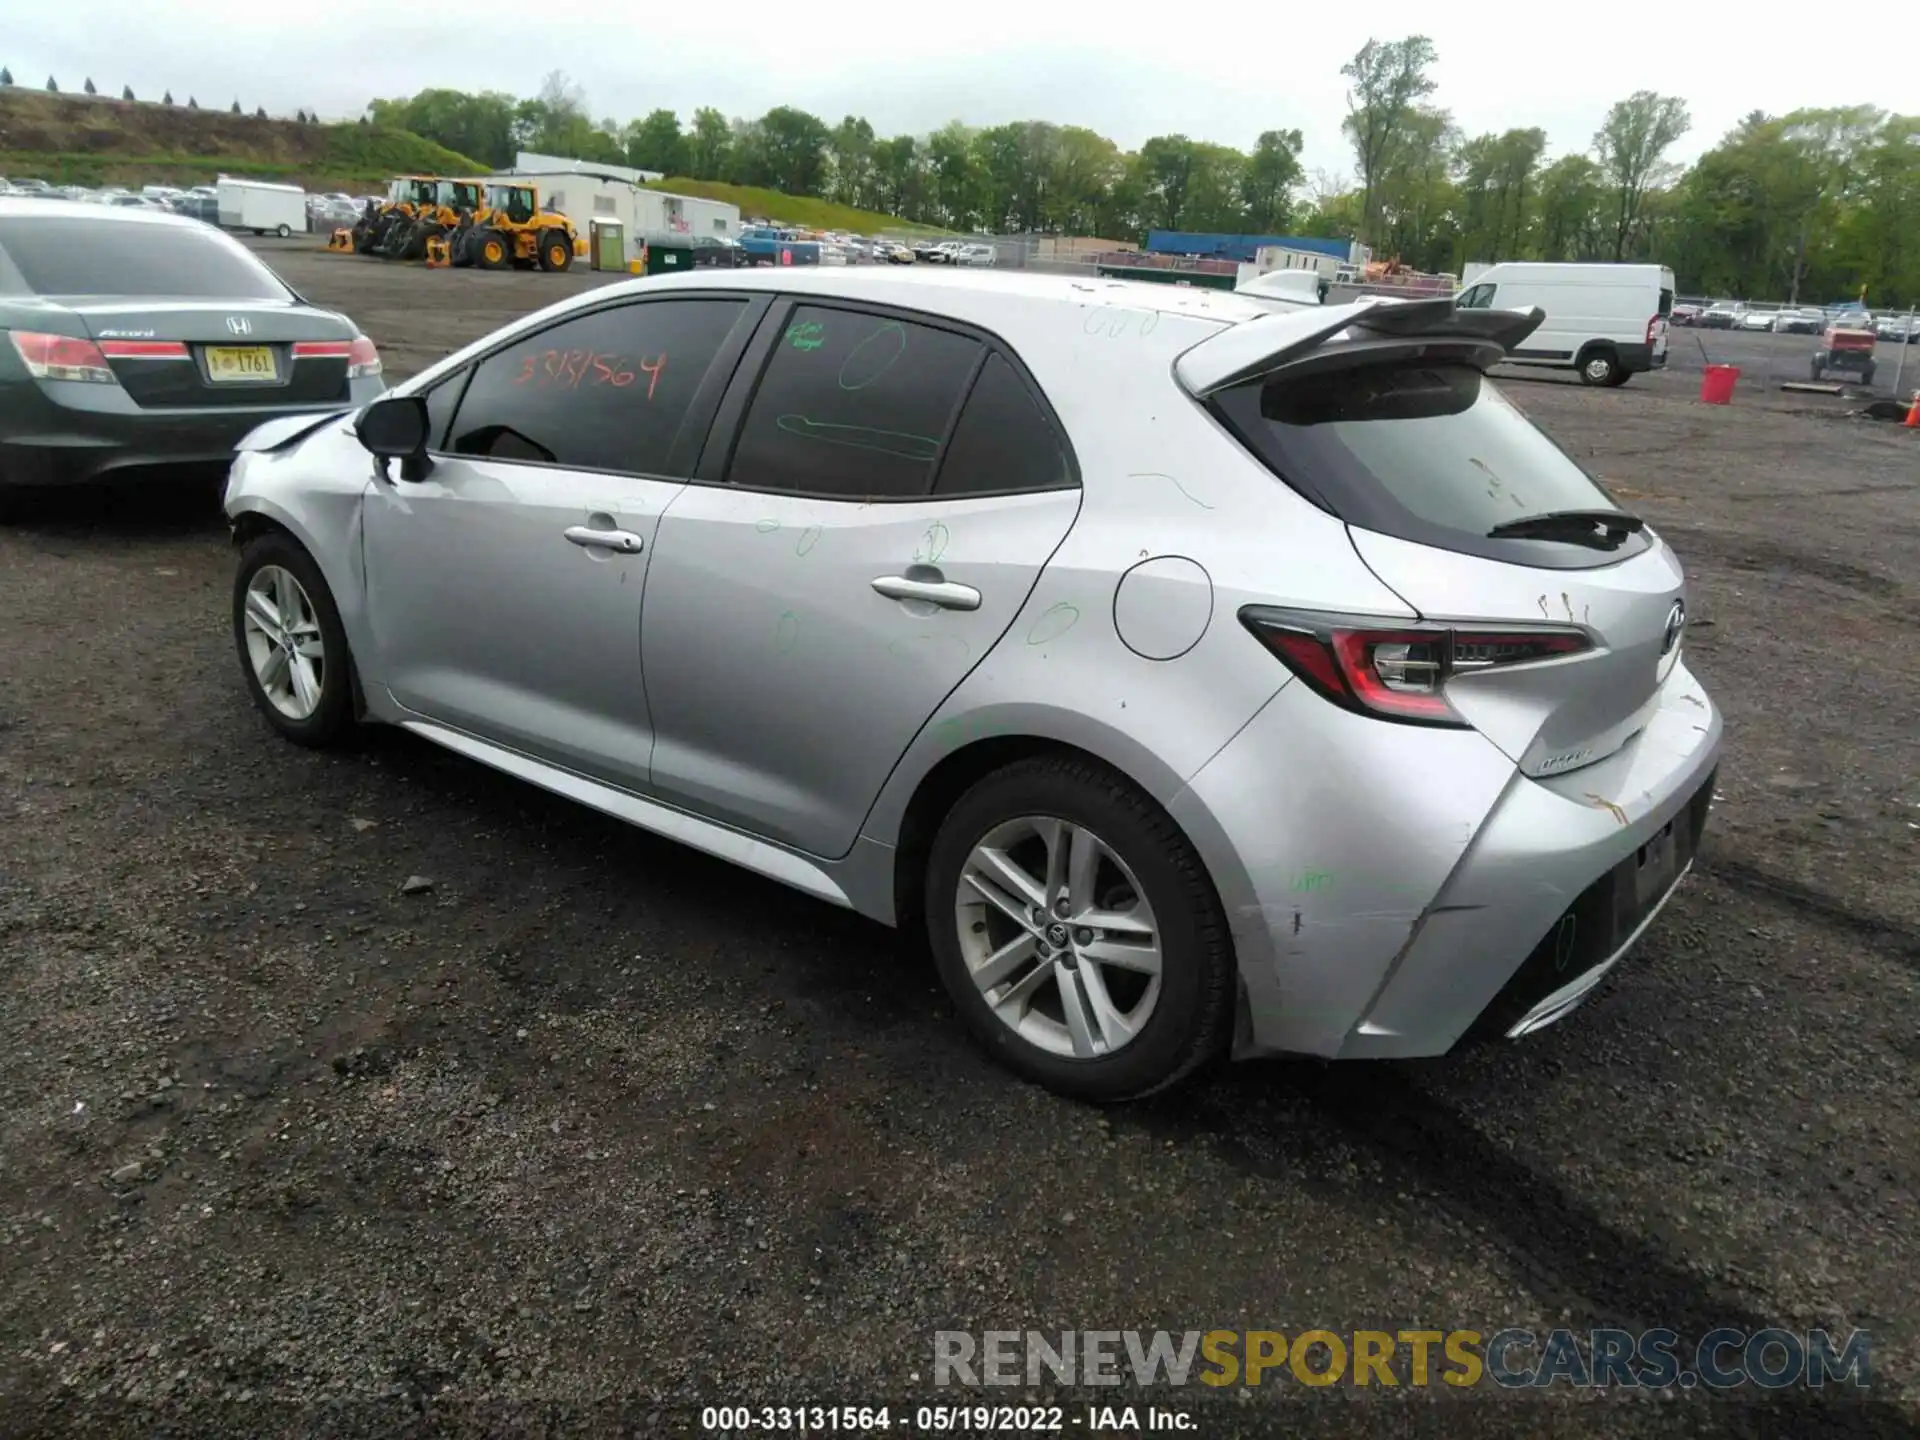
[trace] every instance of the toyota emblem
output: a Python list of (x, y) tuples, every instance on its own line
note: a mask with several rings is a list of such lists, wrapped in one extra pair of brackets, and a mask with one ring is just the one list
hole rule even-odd
[(1683, 602), (1676, 600), (1668, 614), (1662, 641), (1661, 654), (1665, 656), (1673, 652), (1681, 639), (1686, 623), (1686, 610)]
[(251, 322), (243, 316), (231, 316), (226, 319), (226, 326), (233, 335), (242, 336), (250, 334), (252, 330)]

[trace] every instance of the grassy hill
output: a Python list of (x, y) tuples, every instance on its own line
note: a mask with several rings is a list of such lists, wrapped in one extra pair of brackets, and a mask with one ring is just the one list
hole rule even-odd
[(843, 231), (865, 235), (887, 232), (943, 233), (881, 213), (871, 212), (808, 197), (792, 197), (774, 190), (677, 177), (653, 183), (648, 188), (735, 204), (744, 219), (760, 217), (801, 228)]
[(80, 185), (211, 182), (220, 173), (289, 181), (314, 189), (365, 189), (399, 173), (477, 174), (488, 168), (409, 132), (349, 123), (309, 124), (232, 114), (228, 111), (54, 94), (11, 87), (0, 90), (0, 175)]
[[(298, 183), (309, 189), (369, 190), (398, 173), (477, 175), (491, 168), (406, 131), (356, 124), (308, 124), (148, 102), (130, 102), (9, 87), (0, 89), (0, 177), (42, 179), (55, 184), (209, 183), (221, 173)], [(747, 218), (762, 216), (794, 226), (865, 233), (929, 230), (887, 215), (765, 189), (673, 177), (652, 188), (730, 202)]]

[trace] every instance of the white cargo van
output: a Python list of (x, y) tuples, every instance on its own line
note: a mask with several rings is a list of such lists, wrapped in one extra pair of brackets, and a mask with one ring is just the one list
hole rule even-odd
[(222, 175), (217, 186), (217, 207), (220, 226), (229, 229), (248, 230), (257, 235), (272, 233), (282, 237), (308, 230), (306, 193), (298, 186), (234, 179)]
[(1473, 283), (1456, 297), (1461, 308), (1525, 309), (1538, 306), (1547, 318), (1510, 357), (1511, 364), (1575, 369), (1584, 383), (1599, 386), (1619, 386), (1633, 374), (1665, 366), (1675, 282), (1671, 269), (1648, 263), (1496, 263), (1476, 273)]

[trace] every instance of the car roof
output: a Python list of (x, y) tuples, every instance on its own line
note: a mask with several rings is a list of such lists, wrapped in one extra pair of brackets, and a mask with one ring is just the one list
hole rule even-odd
[[(861, 301), (926, 311), (996, 329), (1005, 319), (1038, 307), (1106, 308), (1182, 315), (1226, 325), (1269, 315), (1268, 307), (1225, 291), (1149, 282), (1038, 273), (1001, 269), (926, 269), (852, 270), (809, 266), (681, 273), (633, 280), (611, 288), (618, 293), (638, 295), (668, 290), (760, 290)], [(607, 290), (588, 293), (606, 297)]]
[(35, 216), (94, 220), (104, 224), (184, 226), (205, 229), (204, 222), (168, 210), (133, 206), (114, 206), (88, 202), (0, 197), (0, 219), (30, 218)]

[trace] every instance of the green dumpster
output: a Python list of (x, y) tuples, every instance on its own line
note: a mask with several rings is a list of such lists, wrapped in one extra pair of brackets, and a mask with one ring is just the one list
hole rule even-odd
[(694, 247), (686, 235), (668, 233), (647, 235), (645, 242), (645, 262), (644, 273), (648, 275), (680, 273), (694, 269)]
[(591, 223), (591, 240), (592, 270), (626, 272), (627, 266), (624, 226), (620, 222), (595, 219)]

